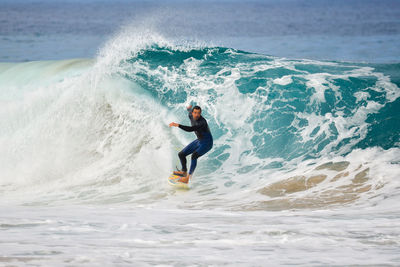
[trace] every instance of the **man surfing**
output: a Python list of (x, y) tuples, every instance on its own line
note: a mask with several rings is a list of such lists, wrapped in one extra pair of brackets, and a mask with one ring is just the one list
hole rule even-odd
[[(197, 139), (192, 142), (186, 146), (183, 150), (178, 153), (181, 163), (182, 167), (182, 171), (174, 171), (175, 175), (183, 176), (177, 181), (185, 183), (188, 183), (189, 179), (193, 173), (196, 167), (198, 158), (208, 152), (212, 148), (213, 144), (213, 138), (206, 120), (201, 115), (201, 108), (198, 106), (194, 106), (192, 110), (192, 105), (188, 105), (187, 109), (189, 113), (189, 118), (191, 122), (191, 126), (186, 126), (173, 122), (169, 124), (170, 128), (171, 126), (178, 127), (185, 131), (190, 132), (195, 132)], [(192, 153), (191, 159), (191, 163), (189, 173), (187, 173), (187, 162), (185, 157)]]

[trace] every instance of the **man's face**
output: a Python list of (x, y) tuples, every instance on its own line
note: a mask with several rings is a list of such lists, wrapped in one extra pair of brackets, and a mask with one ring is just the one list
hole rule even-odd
[(194, 120), (198, 120), (199, 119), (201, 115), (201, 111), (198, 109), (193, 109), (192, 114), (192, 115), (194, 119)]

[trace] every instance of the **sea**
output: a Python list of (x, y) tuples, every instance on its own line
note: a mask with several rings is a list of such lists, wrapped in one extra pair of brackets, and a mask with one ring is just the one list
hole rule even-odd
[[(400, 1), (396, 0), (203, 0), (131, 0), (0, 0), (0, 266), (400, 266)], [(175, 168), (181, 168), (177, 153), (195, 138), (194, 134), (167, 126), (172, 121), (189, 126), (186, 108), (189, 104), (201, 106), (214, 138), (212, 151), (200, 157), (188, 191), (177, 189), (168, 185), (167, 178)]]

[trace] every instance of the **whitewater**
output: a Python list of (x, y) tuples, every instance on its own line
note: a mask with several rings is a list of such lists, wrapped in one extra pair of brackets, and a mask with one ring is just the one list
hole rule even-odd
[[(400, 266), (400, 138), (400, 64), (378, 64), (281, 58), (197, 42), (183, 42), (169, 39), (151, 30), (134, 35), (121, 32), (109, 40), (94, 59), (77, 59), (0, 64), (0, 265), (25, 266), (125, 265), (144, 266), (218, 265), (251, 266), (300, 265), (309, 266), (377, 265)], [(189, 104), (200, 105), (214, 137), (214, 148), (200, 159), (189, 191), (176, 190), (168, 185), (166, 178), (179, 163), (177, 153), (196, 136), (167, 126), (172, 121), (189, 125), (185, 108)]]

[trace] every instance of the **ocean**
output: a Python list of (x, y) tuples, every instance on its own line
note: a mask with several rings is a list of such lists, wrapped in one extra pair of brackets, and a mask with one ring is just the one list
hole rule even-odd
[[(5, 0), (0, 2), (0, 266), (222, 266), (400, 266), (400, 257), (400, 2), (392, 0), (334, 0), (204, 1), (145, 1)], [(178, 190), (167, 184), (167, 176), (180, 165), (177, 153), (195, 138), (194, 134), (167, 126), (171, 121), (189, 125), (185, 107), (190, 104), (201, 106), (214, 138), (213, 149), (199, 159), (189, 190)]]

